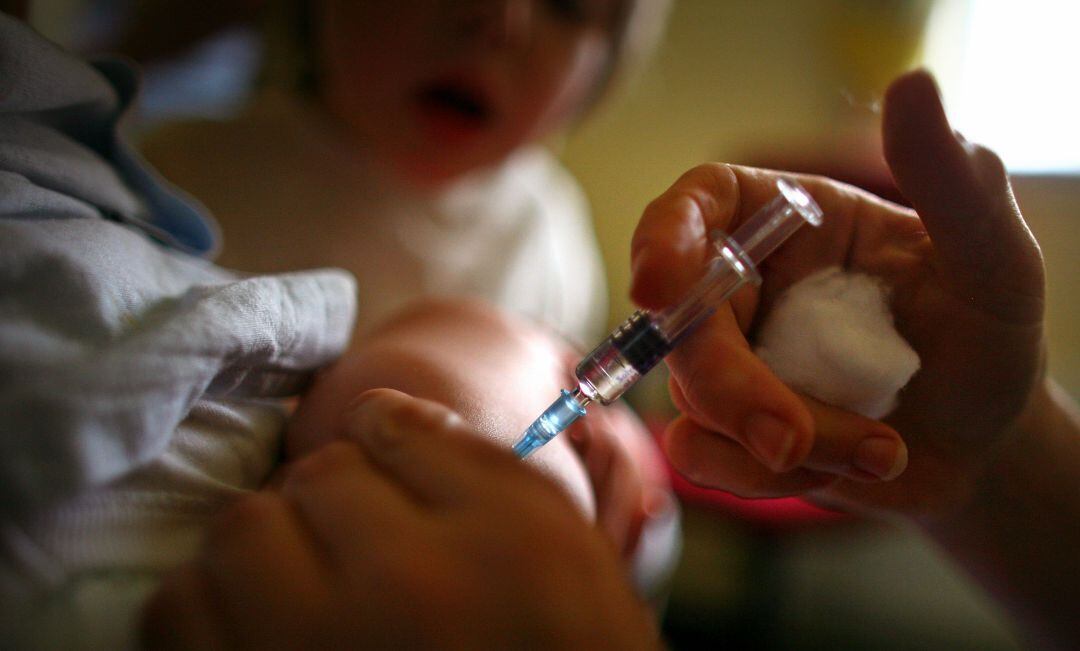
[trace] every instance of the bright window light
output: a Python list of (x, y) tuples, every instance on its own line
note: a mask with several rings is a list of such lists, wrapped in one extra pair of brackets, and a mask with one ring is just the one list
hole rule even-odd
[(939, 0), (927, 38), (927, 65), (938, 74), (952, 122), (967, 138), (993, 148), (1013, 172), (1046, 173), (1080, 173), (1080, 38), (1076, 32), (1080, 21), (1080, 2), (1059, 0), (1026, 0), (1020, 3), (997, 0)]

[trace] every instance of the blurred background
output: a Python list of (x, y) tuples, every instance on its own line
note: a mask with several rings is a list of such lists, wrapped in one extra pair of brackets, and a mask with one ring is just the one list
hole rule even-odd
[[(1080, 87), (1074, 81), (1080, 41), (1066, 31), (1080, 22), (1077, 3), (1040, 0), (676, 0), (664, 40), (652, 58), (578, 128), (553, 144), (590, 198), (611, 289), (611, 323), (619, 322), (633, 309), (627, 298), (630, 235), (644, 205), (691, 165), (714, 160), (828, 174), (894, 197), (879, 150), (877, 101), (891, 77), (915, 65), (926, 65), (939, 77), (953, 123), (970, 139), (994, 147), (1010, 168), (1018, 201), (1044, 252), (1048, 274), (1048, 322), (1051, 372), (1075, 398), (1080, 390), (1080, 160)], [(789, 500), (749, 504), (725, 495), (683, 487), (685, 530), (683, 560), (673, 580), (665, 617), (666, 637), (674, 648), (819, 649), (1017, 649), (1020, 645), (996, 608), (919, 537), (903, 528), (837, 517)], [(137, 12), (168, 14), (169, 1), (42, 0), (34, 4), (33, 24), (55, 40), (86, 52), (113, 46), (149, 63), (136, 128), (179, 117), (231, 115), (252, 89), (262, 64), (256, 1), (231, 3), (236, 10), (175, 30), (172, 39), (125, 31), (125, 21)], [(645, 414), (661, 423), (667, 410), (662, 377), (655, 377), (635, 398)]]

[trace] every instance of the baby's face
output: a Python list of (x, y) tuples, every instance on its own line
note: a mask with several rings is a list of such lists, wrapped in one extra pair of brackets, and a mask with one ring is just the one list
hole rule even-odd
[(326, 0), (322, 0), (315, 17), (321, 99), (334, 117), (347, 128), (350, 139), (412, 183), (428, 187), (441, 185), (467, 172), (496, 163), (523, 144), (540, 138), (571, 120), (591, 97), (611, 55), (611, 26), (620, 0)]

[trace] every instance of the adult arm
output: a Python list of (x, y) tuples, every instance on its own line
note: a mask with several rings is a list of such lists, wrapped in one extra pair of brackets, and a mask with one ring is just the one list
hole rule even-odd
[[(1040, 251), (1013, 198), (1004, 165), (991, 151), (965, 141), (950, 128), (932, 77), (917, 71), (896, 80), (885, 97), (883, 127), (886, 159), (896, 182), (915, 210), (897, 206), (845, 185), (817, 177), (799, 177), (826, 213), (822, 228), (801, 230), (764, 264), (762, 288), (743, 292), (670, 356), (673, 397), (683, 413), (666, 431), (665, 447), (674, 465), (695, 482), (750, 496), (805, 494), (820, 502), (862, 513), (907, 518), (925, 528), (1009, 606), (1019, 622), (1045, 643), (1075, 648), (1077, 632), (1067, 616), (1077, 603), (1075, 550), (1080, 546), (1076, 420), (1063, 395), (1050, 389), (1045, 377), (1044, 276)], [(788, 286), (820, 269), (834, 265), (879, 277), (891, 289), (890, 302), (897, 329), (920, 355), (922, 367), (900, 394), (899, 406), (880, 423), (793, 393), (749, 350), (753, 325)], [(705, 233), (743, 220), (775, 193), (776, 172), (712, 164), (690, 171), (646, 210), (634, 238), (634, 297), (648, 307), (664, 307), (684, 291), (705, 255)]]
[(1033, 641), (1041, 647), (1064, 650), (1078, 648), (1077, 610), (1080, 605), (1080, 559), (1077, 530), (1080, 512), (1080, 411), (1062, 389), (1048, 379), (1037, 388), (1011, 434), (990, 461), (969, 502), (951, 516), (922, 524), (926, 531), (1014, 615)]

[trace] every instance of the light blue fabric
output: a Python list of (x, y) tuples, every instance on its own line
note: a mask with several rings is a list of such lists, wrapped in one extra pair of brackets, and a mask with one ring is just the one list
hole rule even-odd
[(174, 429), (200, 397), (278, 397), (296, 393), (313, 370), (331, 361), (347, 344), (355, 312), (354, 280), (337, 269), (243, 279), (190, 255), (211, 253), (215, 243), (214, 229), (195, 206), (161, 182), (116, 135), (117, 124), (135, 89), (131, 70), (116, 62), (91, 66), (66, 54), (20, 23), (0, 13), (0, 487), (0, 515), (5, 523), (120, 477), (164, 451)]

